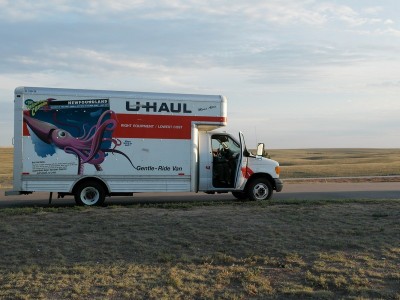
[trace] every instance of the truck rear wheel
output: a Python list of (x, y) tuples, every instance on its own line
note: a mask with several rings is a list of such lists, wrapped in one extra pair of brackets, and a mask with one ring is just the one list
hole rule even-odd
[(263, 178), (258, 178), (250, 182), (247, 190), (248, 192), (248, 197), (249, 199), (254, 201), (261, 200), (267, 200), (271, 198), (273, 193), (273, 189), (272, 186), (268, 180), (269, 179)]
[(92, 206), (98, 206), (103, 204), (105, 200), (105, 191), (102, 185), (99, 183), (95, 181), (89, 181), (81, 184), (77, 187), (75, 192), (74, 194), (76, 203), (79, 205)]

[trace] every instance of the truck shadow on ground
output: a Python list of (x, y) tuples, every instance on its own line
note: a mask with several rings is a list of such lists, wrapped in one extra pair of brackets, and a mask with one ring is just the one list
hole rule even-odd
[[(176, 195), (172, 196), (170, 195), (148, 196), (144, 194), (138, 194), (133, 196), (113, 197), (107, 197), (105, 203), (100, 207), (125, 206), (130, 206), (141, 205), (139, 206), (154, 205), (179, 206), (192, 205), (196, 203), (200, 205), (214, 205), (222, 202), (227, 203), (239, 203), (244, 201), (238, 200), (230, 194), (212, 195), (196, 195), (198, 194), (190, 195), (187, 194), (183, 195)], [(0, 209), (15, 208), (32, 208), (36, 207), (41, 208), (50, 208), (73, 207), (77, 206), (72, 196), (66, 196), (62, 198), (53, 197), (53, 198), (50, 204), (48, 199), (41, 197), (39, 199), (33, 195), (22, 195), (17, 197), (13, 197), (14, 199), (0, 201)]]

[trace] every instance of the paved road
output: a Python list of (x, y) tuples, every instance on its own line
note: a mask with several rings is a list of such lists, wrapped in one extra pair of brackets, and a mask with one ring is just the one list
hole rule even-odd
[[(386, 182), (384, 183), (346, 183), (286, 184), (282, 192), (274, 194), (273, 199), (284, 200), (323, 200), (346, 199), (400, 199), (400, 182)], [(111, 204), (159, 203), (166, 202), (189, 201), (231, 201), (235, 198), (229, 193), (223, 194), (210, 195), (203, 193), (141, 193), (136, 194), (132, 197), (117, 197), (107, 198), (106, 203)], [(29, 195), (12, 196), (4, 197), (4, 191), (0, 191), (0, 208), (31, 206), (48, 206), (49, 193), (36, 193)], [(68, 196), (63, 199), (57, 199), (56, 194), (53, 198), (52, 206), (71, 206), (75, 204), (74, 200), (72, 196)]]

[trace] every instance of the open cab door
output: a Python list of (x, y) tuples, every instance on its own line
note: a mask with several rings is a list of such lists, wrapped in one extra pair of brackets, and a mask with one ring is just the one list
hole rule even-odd
[(247, 179), (250, 175), (247, 168), (248, 160), (249, 153), (246, 147), (244, 137), (242, 132), (239, 132), (240, 151), (237, 163), (237, 172), (236, 176), (235, 189), (242, 189)]

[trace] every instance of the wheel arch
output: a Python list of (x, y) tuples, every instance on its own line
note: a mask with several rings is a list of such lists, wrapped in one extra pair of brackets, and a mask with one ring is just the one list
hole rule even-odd
[(253, 181), (260, 178), (267, 179), (271, 185), (274, 190), (276, 190), (276, 186), (275, 181), (271, 175), (267, 173), (253, 173), (248, 179), (246, 183), (245, 188), (244, 190), (247, 191), (248, 187), (252, 181)]
[(105, 181), (98, 177), (92, 176), (88, 177), (85, 177), (81, 178), (74, 183), (71, 193), (74, 194), (79, 186), (87, 182), (94, 182), (92, 181), (99, 183), (104, 189), (106, 195), (109, 195), (110, 193), (109, 187), (108, 186), (105, 182)]

